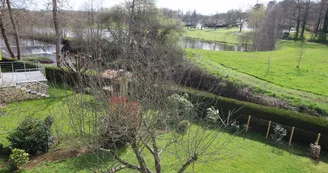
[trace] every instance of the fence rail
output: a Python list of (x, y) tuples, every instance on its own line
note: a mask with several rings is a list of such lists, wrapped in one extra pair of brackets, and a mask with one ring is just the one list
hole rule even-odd
[(41, 64), (39, 62), (35, 64), (30, 63), (30, 62), (23, 61), (20, 61), (16, 62), (0, 62), (0, 73), (18, 73), (23, 72), (40, 71), (45, 77), (46, 75), (45, 67)]
[(312, 143), (317, 143), (321, 146), (323, 150), (328, 151), (328, 136), (319, 132), (318, 133), (307, 131), (297, 127), (288, 126), (283, 124), (274, 122), (269, 120), (260, 119), (260, 118), (253, 117), (250, 115), (240, 115), (239, 117), (234, 120), (239, 121), (240, 124), (241, 123), (246, 124), (246, 132), (248, 131), (252, 131), (257, 132), (263, 134), (263, 138), (270, 139), (270, 134), (274, 134), (274, 128), (278, 125), (282, 127), (287, 130), (287, 134), (284, 139), (288, 144), (290, 147), (293, 143), (297, 142), (296, 143), (308, 144), (308, 146)]

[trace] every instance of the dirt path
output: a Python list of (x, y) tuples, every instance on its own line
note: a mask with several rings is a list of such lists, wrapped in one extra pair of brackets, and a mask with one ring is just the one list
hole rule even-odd
[(67, 159), (79, 156), (88, 152), (90, 151), (86, 148), (81, 148), (79, 149), (57, 149), (53, 150), (41, 155), (31, 158), (30, 162), (24, 166), (24, 168), (29, 169), (31, 169), (43, 162), (48, 161), (55, 161)]

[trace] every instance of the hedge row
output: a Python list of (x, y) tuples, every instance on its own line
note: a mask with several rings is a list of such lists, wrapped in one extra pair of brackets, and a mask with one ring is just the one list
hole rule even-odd
[[(189, 88), (185, 88), (178, 91), (178, 92), (183, 93), (187, 93), (190, 99), (196, 106), (197, 111), (204, 114), (206, 113), (206, 109), (212, 106), (221, 111), (225, 115), (227, 115), (229, 110), (235, 110), (241, 108), (238, 113), (234, 115), (236, 119), (239, 115), (250, 115), (257, 118), (285, 125), (301, 129), (313, 133), (312, 135), (299, 133), (294, 135), (293, 141), (303, 143), (307, 145), (311, 142), (313, 143), (315, 141), (317, 132), (322, 134), (320, 142), (323, 149), (328, 150), (328, 120), (324, 118), (312, 116), (305, 114), (277, 108), (264, 106), (252, 103), (237, 100), (223, 97), (215, 95), (211, 93), (195, 90)], [(243, 118), (239, 118), (242, 122), (246, 122), (247, 119)], [(261, 129), (261, 133), (266, 132)], [(256, 122), (252, 122), (254, 126)]]

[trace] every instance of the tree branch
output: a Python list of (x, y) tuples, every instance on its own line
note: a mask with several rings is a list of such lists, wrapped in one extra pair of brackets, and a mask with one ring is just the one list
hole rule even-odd
[(182, 167), (178, 172), (178, 173), (182, 173), (187, 169), (189, 165), (196, 161), (198, 159), (196, 155), (191, 156), (190, 158)]
[(155, 166), (156, 173), (161, 173), (161, 161), (159, 153), (158, 148), (156, 141), (156, 139), (154, 135), (154, 134), (153, 132), (151, 136), (153, 147), (153, 154), (154, 158)]
[[(126, 161), (122, 160), (117, 154), (117, 153), (112, 150), (108, 150), (106, 149), (100, 148), (100, 150), (109, 152), (114, 156), (116, 160), (122, 164), (127, 168), (134, 169), (140, 171), (141, 171), (141, 168), (135, 165), (131, 164)], [(124, 169), (126, 168), (122, 168), (120, 170)]]

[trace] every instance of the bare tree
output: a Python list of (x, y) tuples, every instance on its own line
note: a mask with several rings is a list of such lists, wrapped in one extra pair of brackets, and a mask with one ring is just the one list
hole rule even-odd
[(3, 18), (4, 12), (3, 14), (3, 9), (5, 6), (5, 2), (3, 1), (1, 1), (0, 17), (0, 26), (1, 34), (4, 40), (5, 45), (11, 58), (15, 58), (15, 56), (12, 50), (11, 49), (7, 36), (4, 23), (3, 22)]
[[(153, 172), (164, 172), (162, 160), (164, 154), (174, 153), (176, 157), (180, 162), (180, 166), (176, 171), (182, 173), (193, 164), (205, 158), (209, 161), (227, 157), (229, 152), (224, 150), (233, 137), (224, 138), (218, 141), (221, 136), (221, 128), (230, 124), (235, 116), (229, 115), (230, 119), (223, 124), (218, 123), (219, 117), (215, 117), (214, 121), (199, 117), (198, 111), (193, 107), (203, 100), (194, 97), (192, 103), (190, 97), (168, 89), (174, 86), (170, 85), (173, 81), (177, 81), (189, 71), (188, 60), (183, 59), (183, 52), (177, 42), (180, 38), (182, 27), (179, 22), (171, 19), (169, 20), (160, 14), (152, 1), (131, 0), (122, 7), (112, 9), (116, 15), (101, 15), (103, 24), (110, 22), (107, 26), (113, 37), (112, 45), (119, 45), (118, 57), (123, 60), (123, 70), (108, 70), (95, 74), (93, 78), (78, 77), (73, 87), (80, 88), (88, 88), (89, 97), (78, 93), (66, 101), (70, 112), (67, 120), (75, 130), (90, 147), (100, 150), (112, 155), (116, 162), (112, 165), (108, 165), (109, 169), (100, 172), (116, 172), (125, 169), (146, 173)], [(134, 154), (133, 158), (127, 159), (121, 157), (119, 148), (123, 144), (127, 144)], [(105, 63), (110, 60), (109, 56), (105, 61), (104, 69), (110, 68)], [(146, 155), (151, 155), (153, 161), (146, 160)]]
[(327, 38), (328, 26), (328, 6), (327, 8), (324, 21), (323, 27), (321, 33), (320, 38), (324, 43), (327, 42)]
[(300, 54), (299, 55), (297, 68), (300, 68), (300, 64), (302, 60), (304, 52), (305, 41), (303, 40), (302, 39), (300, 46)]
[(319, 27), (321, 22), (322, 16), (324, 14), (325, 0), (321, 0), (320, 4), (320, 8), (318, 18), (316, 25), (315, 32), (315, 37), (317, 37), (319, 31)]
[(252, 9), (249, 15), (249, 25), (252, 29), (253, 27), (253, 50), (257, 50), (258, 43), (257, 40), (259, 39), (258, 37), (260, 33), (260, 26), (261, 26), (265, 16), (265, 10), (263, 5), (259, 5), (261, 6), (256, 6), (253, 8)]
[(282, 16), (283, 14), (283, 9), (282, 9), (280, 4), (277, 4), (273, 2), (268, 5), (267, 9), (264, 10), (264, 7), (262, 6), (252, 10), (250, 14), (250, 23), (252, 28), (253, 26), (253, 50), (258, 51), (263, 51), (274, 50), (276, 43), (277, 39), (280, 37), (284, 20)]
[(57, 67), (61, 66), (60, 65), (60, 45), (61, 39), (59, 27), (58, 16), (58, 9), (57, 0), (52, 0), (52, 4), (53, 8), (52, 13), (53, 11), (53, 19), (55, 32), (56, 42), (56, 53)]
[(297, 0), (297, 21), (296, 30), (295, 37), (293, 38), (298, 39), (299, 35), (299, 30), (301, 19), (301, 8), (302, 10), (301, 0)]
[(311, 0), (307, 0), (305, 3), (305, 11), (303, 17), (302, 29), (301, 34), (301, 39), (305, 39), (304, 35), (305, 29), (307, 23), (309, 12), (309, 11)]
[(17, 55), (17, 59), (21, 59), (20, 41), (19, 37), (19, 33), (17, 28), (16, 25), (13, 14), (11, 6), (11, 2), (10, 0), (6, 0), (8, 11), (11, 23), (13, 28), (15, 40), (16, 41)]

